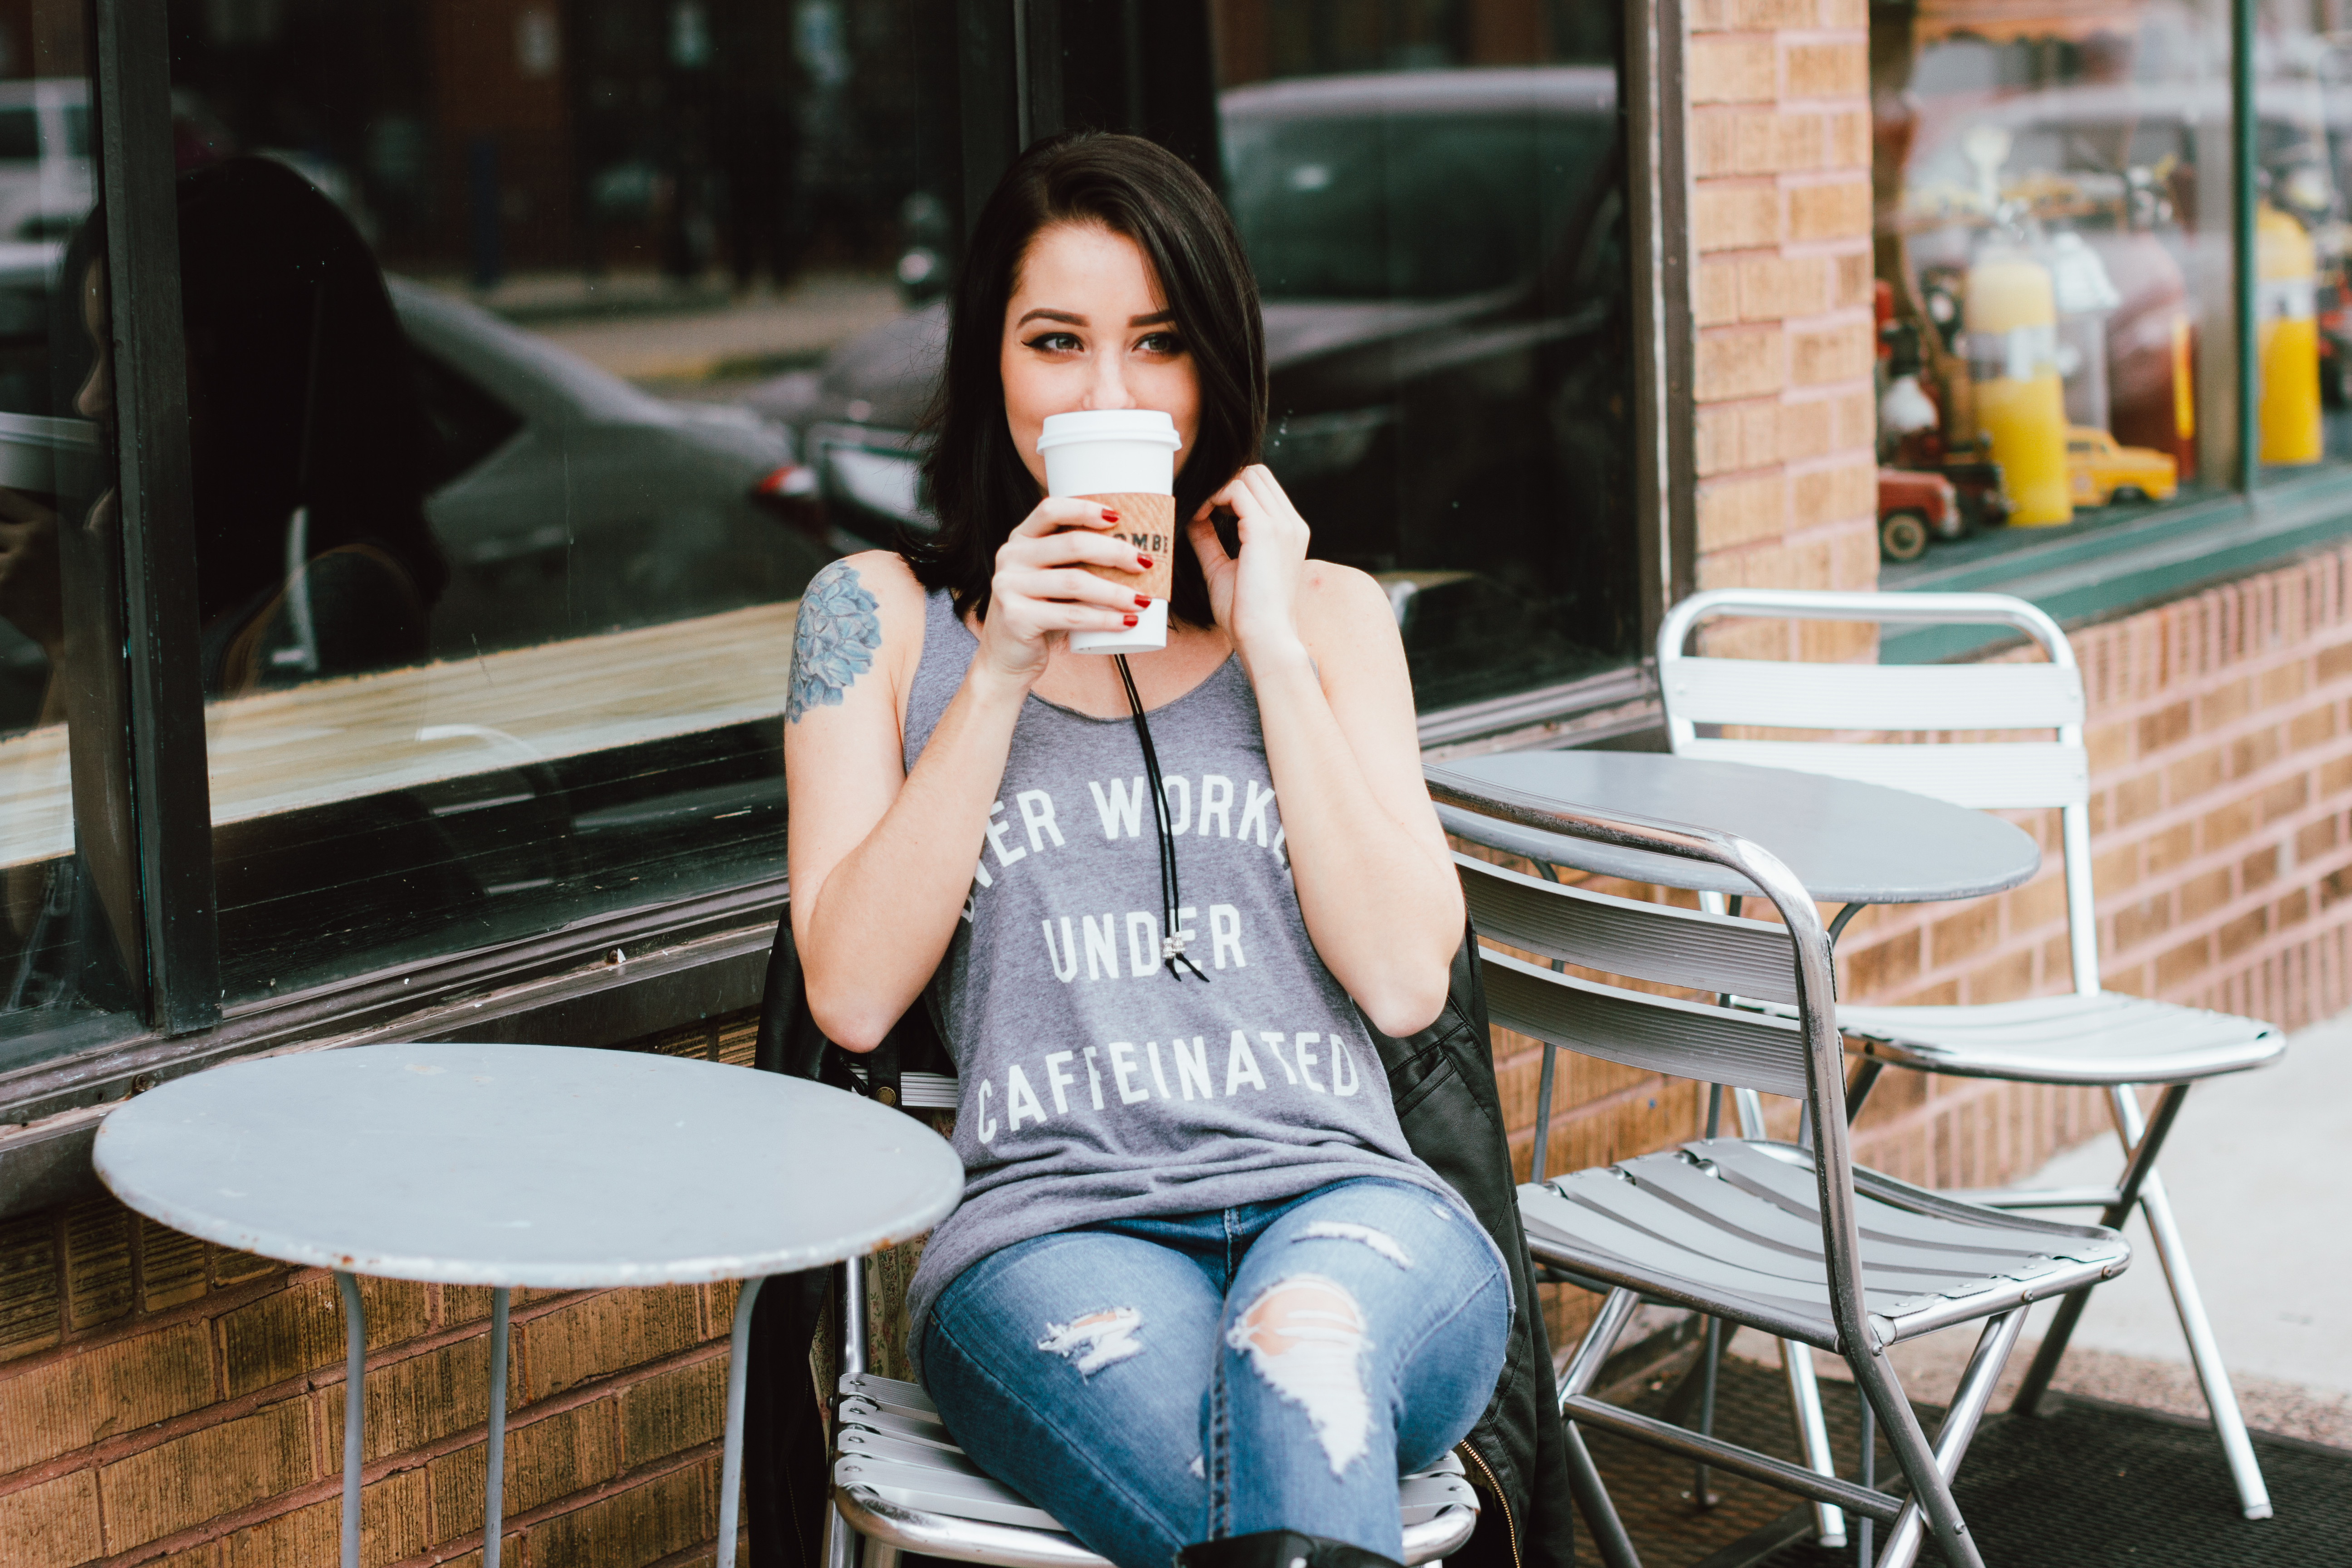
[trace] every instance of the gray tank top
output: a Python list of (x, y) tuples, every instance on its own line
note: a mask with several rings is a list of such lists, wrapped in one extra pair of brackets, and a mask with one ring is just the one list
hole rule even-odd
[[(1181, 890), (1179, 931), (1206, 980), (1162, 966), (1159, 860), (1141, 748), (1131, 718), (1095, 719), (1029, 696), (1018, 721), (970, 896), (930, 995), (961, 1080), (953, 1142), (968, 1173), (961, 1205), (932, 1233), (909, 1290), (910, 1351), (918, 1359), (929, 1305), (964, 1268), (1018, 1241), (1108, 1219), (1196, 1213), (1297, 1197), (1334, 1181), (1376, 1175), (1426, 1186), (1470, 1216), (1452, 1190), (1412, 1153), (1397, 1121), (1381, 1061), (1353, 1004), (1312, 948), (1290, 879), (1254, 693), (1237, 658), (1229, 658), (1196, 689), (1147, 714), (1163, 773)], [(933, 592), (904, 730), (903, 760), (910, 770), (963, 679), (978, 644), (944, 592)]]

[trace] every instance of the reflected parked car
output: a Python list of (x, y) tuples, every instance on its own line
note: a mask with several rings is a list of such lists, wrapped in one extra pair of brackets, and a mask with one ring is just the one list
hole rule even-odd
[[(1572, 678), (1605, 664), (1637, 636), (1627, 398), (1626, 277), (1614, 73), (1565, 67), (1328, 77), (1250, 85), (1221, 98), (1226, 197), (1261, 285), (1273, 402), (1265, 457), (1316, 530), (1314, 552), (1380, 574), (1435, 574), (1428, 613), (1406, 620), (1417, 698), (1430, 707)], [(866, 548), (933, 527), (917, 480), (924, 447), (917, 432), (945, 350), (945, 307), (934, 304), (841, 346), (817, 374), (782, 377), (751, 394), (751, 405), (801, 435), (803, 519), (812, 537), (835, 551)], [(1440, 601), (1476, 612), (1437, 614)]]
[[(793, 597), (833, 552), (782, 521), (777, 495), (795, 470), (793, 435), (746, 408), (656, 400), (593, 365), (462, 300), (403, 279), (387, 279), (394, 308), (408, 337), (437, 441), (426, 516), (452, 569), (449, 584), (432, 614), (431, 647), (436, 658), (454, 658), (616, 628), (669, 621)], [(0, 410), (47, 413), (47, 302), (57, 247), (0, 247)], [(47, 661), (37, 647), (0, 621), (0, 732), (32, 723), (46, 685)]]
[(801, 531), (782, 525), (775, 496), (790, 483), (796, 451), (792, 433), (746, 408), (662, 401), (461, 300), (398, 278), (389, 279), (394, 303), (415, 354), (441, 450), (426, 514), (452, 567), (452, 583), (434, 612), (433, 649), (441, 658), (674, 619), (792, 597), (832, 554)]

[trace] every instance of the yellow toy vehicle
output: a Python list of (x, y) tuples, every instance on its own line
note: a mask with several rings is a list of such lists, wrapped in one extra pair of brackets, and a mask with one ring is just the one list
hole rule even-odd
[(2170, 456), (2150, 448), (2118, 445), (2106, 430), (2074, 426), (2068, 429), (2067, 450), (2073, 504), (2077, 507), (2098, 507), (2120, 500), (2166, 501), (2175, 495), (2178, 484), (2176, 461)]

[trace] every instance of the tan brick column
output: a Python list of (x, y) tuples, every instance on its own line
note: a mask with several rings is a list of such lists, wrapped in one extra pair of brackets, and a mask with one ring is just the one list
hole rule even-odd
[[(1695, 277), (1698, 585), (1739, 585), (1867, 589), (1876, 585), (1867, 9), (1864, 0), (1692, 0), (1686, 59)], [(1869, 645), (1870, 628), (1810, 625), (1797, 636), (1752, 626), (1709, 637), (1711, 651), (1762, 657), (1846, 658)]]

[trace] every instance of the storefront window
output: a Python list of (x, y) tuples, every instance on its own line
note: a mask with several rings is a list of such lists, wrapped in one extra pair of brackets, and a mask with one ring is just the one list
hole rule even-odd
[(83, 228), (95, 192), (83, 8), (41, 0), (0, 16), (0, 1070), (136, 1027), (142, 963), (137, 865), (123, 750), (129, 720), (123, 665), (123, 556), (114, 479), (112, 404), (106, 356), (110, 295), (103, 272), (60, 277), (64, 237)]
[[(1882, 543), (1893, 560), (1914, 559), (1935, 540), (1979, 532), (2099, 526), (2235, 485), (2239, 468), (2232, 253), (2229, 8), (2214, 0), (2019, 4), (2012, 0), (1924, 0), (1871, 6), (1876, 260), (1881, 323)], [(1899, 525), (1917, 481), (1886, 470), (1927, 470), (1948, 479), (1957, 504), (1925, 530)]]
[(803, 434), (791, 422), (826, 354), (913, 303), (894, 272), (961, 173), (925, 151), (940, 116), (926, 106), (916, 0), (504, 0), (464, 6), (423, 0), (227, 6), (173, 5), (181, 262), (208, 751), (226, 999), (233, 1005), (782, 873), (781, 725), (796, 595), (837, 548), (807, 524)]
[(1225, 194), (1254, 261), (1265, 303), (1275, 414), (1266, 458), (1316, 530), (1316, 552), (1378, 574), (1397, 607), (1423, 711), (1570, 679), (1625, 661), (1638, 640), (1625, 208), (1615, 8), (1225, 0), (1216, 7)]

